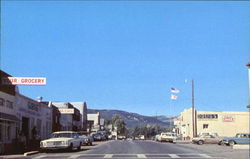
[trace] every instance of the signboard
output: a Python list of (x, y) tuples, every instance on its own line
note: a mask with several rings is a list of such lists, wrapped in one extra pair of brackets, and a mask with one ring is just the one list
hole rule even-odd
[(3, 85), (46, 85), (46, 78), (42, 77), (5, 77), (7, 78), (2, 78), (2, 81), (1, 81)]
[(218, 114), (198, 114), (197, 116), (199, 120), (211, 120), (218, 119)]
[(225, 115), (225, 117), (224, 115), (222, 119), (223, 121), (224, 122), (233, 122), (234, 120), (234, 116), (230, 115)]
[(74, 109), (59, 109), (60, 113), (63, 114), (74, 114)]

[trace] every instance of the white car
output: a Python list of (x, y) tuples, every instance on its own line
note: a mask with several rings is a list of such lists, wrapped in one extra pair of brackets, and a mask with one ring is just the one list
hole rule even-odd
[(82, 146), (83, 140), (79, 137), (78, 133), (71, 131), (58, 131), (60, 132), (56, 132), (52, 133), (51, 138), (46, 140), (42, 140), (40, 143), (40, 146), (41, 150), (48, 150), (61, 149), (74, 150), (72, 149), (77, 148), (79, 151), (81, 148), (81, 144)]
[(165, 141), (168, 142), (173, 142), (171, 143), (176, 142), (177, 138), (176, 134), (175, 133), (167, 132), (163, 132), (163, 134), (162, 132), (158, 138), (160, 139), (157, 139), (161, 142)]

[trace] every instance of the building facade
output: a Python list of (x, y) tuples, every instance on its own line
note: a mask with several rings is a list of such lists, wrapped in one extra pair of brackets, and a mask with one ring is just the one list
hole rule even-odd
[(17, 110), (16, 114), (17, 118), (21, 121), (18, 127), (19, 133), (24, 133), (28, 141), (33, 138), (32, 129), (36, 128), (37, 134), (36, 138), (40, 140), (46, 139), (47, 138), (51, 135), (52, 131), (52, 108), (45, 104), (41, 102), (38, 102), (19, 93), (17, 93), (16, 96), (16, 102)]
[(52, 102), (52, 104), (58, 108), (61, 114), (60, 121), (61, 127), (61, 131), (78, 131), (82, 129), (82, 117), (80, 111), (71, 104), (68, 102)]
[[(195, 110), (195, 118), (194, 127), (197, 134), (198, 135), (202, 133), (206, 133), (210, 132), (212, 133), (216, 133), (220, 136), (235, 136), (236, 133), (248, 133), (250, 132), (249, 123), (250, 119), (249, 116), (249, 112), (217, 112), (199, 111)], [(174, 120), (175, 128), (176, 133), (186, 139), (192, 138), (193, 136), (192, 112), (192, 108), (188, 109), (186, 109)]]
[(88, 124), (88, 132), (91, 133), (95, 133), (100, 130), (100, 113), (98, 112), (94, 114), (87, 114)]
[(79, 110), (82, 117), (81, 120), (81, 131), (86, 131), (87, 129), (87, 106), (86, 102), (70, 102), (70, 104), (74, 105), (72, 106), (78, 109)]
[(17, 137), (17, 126), (19, 125), (20, 121), (16, 116), (16, 99), (15, 95), (18, 90), (17, 86), (13, 85), (5, 85), (1, 84), (2, 78), (8, 77), (12, 77), (10, 75), (0, 70), (0, 119), (0, 154), (7, 153), (12, 151), (15, 140)]

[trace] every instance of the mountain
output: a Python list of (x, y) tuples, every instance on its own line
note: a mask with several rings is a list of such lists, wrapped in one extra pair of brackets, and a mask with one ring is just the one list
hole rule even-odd
[(172, 125), (170, 121), (170, 118), (172, 117), (162, 116), (157, 116), (157, 119), (156, 117), (140, 115), (140, 114), (128, 112), (120, 110), (116, 110), (100, 109), (88, 109), (88, 113), (95, 113), (99, 112), (100, 113), (100, 117), (106, 119), (113, 119), (111, 118), (115, 115), (119, 115), (125, 122), (127, 127), (130, 128), (134, 127), (138, 125), (153, 125), (164, 126), (168, 126)]

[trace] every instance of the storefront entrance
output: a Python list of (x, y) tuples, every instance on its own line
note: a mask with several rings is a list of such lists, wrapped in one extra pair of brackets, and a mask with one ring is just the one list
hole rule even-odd
[(28, 140), (29, 138), (29, 118), (23, 117), (22, 118), (22, 129), (21, 129), (24, 134)]

